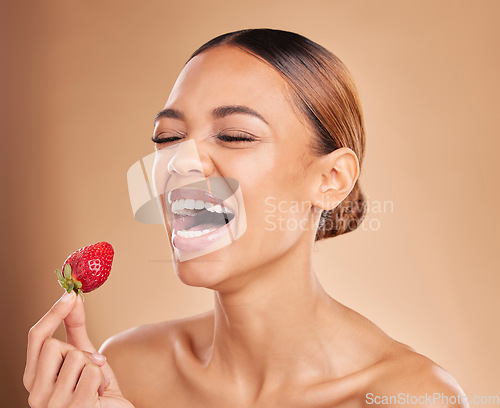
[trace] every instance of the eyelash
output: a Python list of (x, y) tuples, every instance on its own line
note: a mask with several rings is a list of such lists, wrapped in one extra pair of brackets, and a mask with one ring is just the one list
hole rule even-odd
[[(235, 136), (221, 133), (218, 133), (215, 137), (223, 142), (235, 143), (244, 142), (251, 142), (255, 141), (255, 138), (246, 134), (239, 134)], [(161, 138), (153, 136), (152, 141), (158, 144), (169, 143), (183, 139), (180, 137), (175, 137), (177, 136), (171, 137)]]
[(221, 133), (220, 133), (215, 136), (221, 141), (226, 142), (251, 142), (255, 141), (255, 138), (245, 134), (229, 135)]
[(183, 138), (177, 137), (172, 137), (162, 138), (153, 136), (152, 139), (153, 142), (157, 144), (169, 143), (172, 142), (182, 139)]

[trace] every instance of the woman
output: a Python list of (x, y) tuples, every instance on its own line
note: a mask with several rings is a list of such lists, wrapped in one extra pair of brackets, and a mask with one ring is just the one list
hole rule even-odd
[[(162, 200), (167, 231), (171, 239), (176, 274), (186, 284), (214, 290), (214, 310), (186, 319), (141, 326), (109, 338), (98, 353), (87, 336), (81, 299), (66, 293), (30, 331), (25, 381), (31, 407), (166, 407), (353, 407), (369, 405), (426, 406), (468, 405), (447, 403), (446, 397), (463, 397), (463, 392), (453, 378), (435, 363), (385, 334), (367, 319), (331, 298), (319, 284), (312, 267), (313, 242), (354, 230), (363, 219), (365, 207), (358, 180), (364, 153), (365, 137), (361, 110), (355, 87), (346, 68), (333, 54), (303, 36), (278, 30), (259, 29), (234, 32), (216, 38), (199, 48), (185, 65), (163, 109), (156, 117), (153, 139), (156, 146), (155, 189)], [(62, 320), (66, 324), (67, 340), (66, 344), (50, 337)], [(224, 194), (217, 189), (217, 180), (229, 187)]]

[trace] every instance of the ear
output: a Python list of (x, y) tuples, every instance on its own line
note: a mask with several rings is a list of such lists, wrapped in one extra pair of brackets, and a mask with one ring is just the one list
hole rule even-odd
[(353, 188), (359, 176), (360, 170), (358, 157), (352, 149), (345, 147), (337, 149), (329, 154), (321, 157), (319, 162), (320, 180), (317, 184), (318, 188), (313, 192), (314, 196), (313, 204), (317, 207), (323, 210), (329, 210), (333, 209), (346, 198)]

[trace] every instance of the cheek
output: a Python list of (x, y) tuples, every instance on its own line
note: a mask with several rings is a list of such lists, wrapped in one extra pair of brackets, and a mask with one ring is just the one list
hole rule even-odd
[(218, 151), (217, 167), (222, 176), (234, 177), (240, 183), (245, 203), (253, 208), (264, 207), (265, 199), (272, 198), (280, 200), (299, 200), (304, 198), (306, 175), (304, 160), (306, 146), (304, 141), (297, 136), (293, 144), (287, 139), (262, 144), (253, 149), (243, 149), (239, 151), (229, 151), (222, 156)]
[(264, 149), (250, 153), (238, 155), (223, 161), (223, 174), (233, 177), (240, 181), (241, 186), (246, 185), (250, 188), (254, 187), (255, 192), (265, 190), (275, 192), (288, 189), (299, 181), (302, 182), (304, 175), (304, 167), (300, 156), (294, 149), (273, 149), (272, 151)]
[[(296, 235), (289, 232), (298, 230), (292, 226), (305, 224), (303, 219), (307, 210), (303, 207), (299, 206), (295, 203), (300, 203), (304, 193), (304, 169), (302, 161), (296, 152), (290, 149), (278, 153), (270, 152), (255, 154), (243, 154), (236, 160), (224, 160), (224, 167), (219, 169), (223, 174), (233, 177), (239, 181), (244, 201), (247, 220), (247, 233), (254, 238), (257, 233), (261, 238), (265, 236), (272, 240), (282, 240), (284, 235), (288, 235), (292, 238)], [(293, 206), (293, 210), (301, 207), (302, 211), (290, 210)]]
[(273, 190), (277, 179), (279, 167), (274, 154), (255, 150), (256, 151), (245, 151), (240, 154), (228, 155), (225, 157), (220, 157), (218, 169), (222, 176), (232, 177), (237, 180), (240, 184), (244, 195), (249, 197), (261, 195), (263, 191), (269, 190)]

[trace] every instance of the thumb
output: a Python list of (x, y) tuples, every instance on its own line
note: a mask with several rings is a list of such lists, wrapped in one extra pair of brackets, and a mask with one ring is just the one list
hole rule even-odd
[[(64, 326), (66, 329), (66, 342), (74, 346), (81, 351), (86, 351), (91, 354), (87, 354), (101, 369), (107, 381), (107, 392), (117, 395), (121, 394), (120, 388), (116, 380), (116, 376), (106, 360), (106, 358), (99, 353), (90, 340), (87, 331), (87, 327), (85, 324), (85, 310), (83, 306), (83, 298), (77, 295), (74, 307), (64, 320)], [(104, 357), (104, 361), (100, 361), (98, 356)], [(95, 353), (97, 355), (91, 355)]]
[[(64, 320), (64, 324), (66, 329), (66, 341), (80, 350), (83, 351), (94, 354), (101, 355), (97, 350), (89, 338), (87, 333), (84, 307), (82, 296), (77, 296), (74, 307)], [(95, 358), (98, 356), (89, 356), (97, 365), (99, 365), (106, 379), (106, 391), (114, 395), (121, 395), (121, 391), (118, 385), (115, 374), (106, 360), (103, 362)]]
[(83, 300), (81, 296), (77, 296), (74, 306), (70, 313), (64, 319), (64, 323), (66, 331), (66, 342), (83, 351), (86, 351), (92, 353), (96, 352), (97, 350), (89, 338), (87, 333)]

